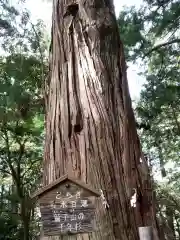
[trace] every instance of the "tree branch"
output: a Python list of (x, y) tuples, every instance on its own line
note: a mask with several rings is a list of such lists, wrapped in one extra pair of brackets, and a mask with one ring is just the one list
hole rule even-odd
[(9, 168), (11, 172), (12, 177), (15, 183), (17, 188), (18, 194), (19, 196), (23, 195), (21, 193), (21, 186), (19, 184), (19, 180), (16, 170), (15, 170), (11, 161), (10, 148), (9, 139), (7, 130), (7, 128), (4, 132), (6, 142), (7, 154), (7, 158), (6, 163), (7, 163)]
[(180, 39), (173, 39), (175, 40), (171, 40), (171, 41), (160, 44), (159, 44), (154, 47), (149, 51), (146, 53), (144, 57), (148, 56), (149, 55), (153, 52), (158, 50), (158, 49), (172, 44), (176, 43), (180, 43)]
[(0, 172), (4, 173), (5, 174), (12, 175), (10, 171), (9, 173), (9, 171), (2, 168), (0, 168)]
[(38, 159), (33, 161), (32, 161), (29, 163), (30, 165), (24, 172), (22, 176), (22, 180), (24, 178), (27, 173), (28, 173), (31, 168), (32, 170), (33, 165), (41, 160)]

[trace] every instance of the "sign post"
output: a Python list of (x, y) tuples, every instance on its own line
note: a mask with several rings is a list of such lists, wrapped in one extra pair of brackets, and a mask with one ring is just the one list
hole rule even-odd
[(148, 226), (144, 227), (139, 227), (139, 234), (140, 240), (153, 240), (153, 234), (152, 227), (151, 226)]

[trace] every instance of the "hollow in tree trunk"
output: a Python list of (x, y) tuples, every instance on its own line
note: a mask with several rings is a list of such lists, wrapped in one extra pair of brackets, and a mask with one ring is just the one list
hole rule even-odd
[[(61, 237), (57, 239), (101, 240), (113, 240), (117, 239), (128, 240), (138, 240), (138, 226), (151, 225), (156, 229), (155, 218), (151, 198), (149, 202), (147, 197), (151, 195), (151, 188), (148, 196), (145, 189), (149, 182), (148, 169), (141, 153), (140, 145), (135, 126), (135, 122), (130, 99), (126, 75), (126, 67), (122, 45), (115, 16), (112, 0), (53, 0), (51, 63), (51, 76), (49, 81), (46, 85), (47, 89), (45, 154), (44, 159), (44, 186), (67, 173), (84, 182), (90, 184), (98, 190), (102, 189), (110, 208), (105, 209), (100, 200), (98, 201), (96, 214), (97, 232), (66, 237)], [(135, 208), (131, 206), (130, 201), (133, 194), (136, 198)], [(48, 239), (56, 239), (52, 237)]]

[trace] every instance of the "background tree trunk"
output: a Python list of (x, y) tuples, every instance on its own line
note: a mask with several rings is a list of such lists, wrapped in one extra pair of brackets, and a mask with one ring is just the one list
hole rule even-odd
[[(155, 219), (151, 198), (149, 202), (145, 189), (149, 180), (148, 169), (141, 153), (140, 145), (136, 130), (134, 117), (131, 105), (126, 75), (126, 67), (122, 44), (119, 37), (119, 33), (114, 11), (113, 3), (109, 0), (54, 0), (53, 5), (52, 43), (51, 74), (50, 80), (47, 84), (48, 96), (46, 110), (46, 132), (44, 166), (44, 184), (46, 185), (68, 172), (97, 189), (102, 189), (110, 207), (105, 210), (99, 198), (96, 215), (98, 229), (95, 233), (66, 237), (59, 239), (77, 239), (86, 240), (90, 239), (109, 240), (119, 239), (126, 240), (138, 239), (138, 226), (149, 225), (155, 225)], [(130, 202), (132, 195), (137, 192), (137, 204), (135, 209), (131, 207)], [(152, 195), (152, 190), (148, 196)]]

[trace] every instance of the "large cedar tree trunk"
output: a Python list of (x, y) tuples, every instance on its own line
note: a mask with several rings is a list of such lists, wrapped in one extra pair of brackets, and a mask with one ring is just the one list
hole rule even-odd
[[(126, 67), (122, 45), (115, 16), (112, 0), (53, 0), (52, 44), (51, 48), (50, 81), (46, 84), (47, 90), (46, 123), (46, 131), (44, 165), (44, 184), (46, 185), (63, 175), (68, 173), (99, 190), (102, 189), (109, 205), (108, 209), (104, 208), (100, 199), (97, 205), (96, 217), (98, 230), (92, 234), (83, 234), (78, 236), (60, 237), (60, 239), (99, 240), (138, 240), (138, 226), (152, 225), (156, 228), (155, 220), (151, 200), (146, 193), (147, 187), (150, 192), (147, 166), (142, 156), (129, 94), (126, 73)], [(130, 204), (131, 195), (137, 191), (138, 196), (137, 206), (133, 209)]]

